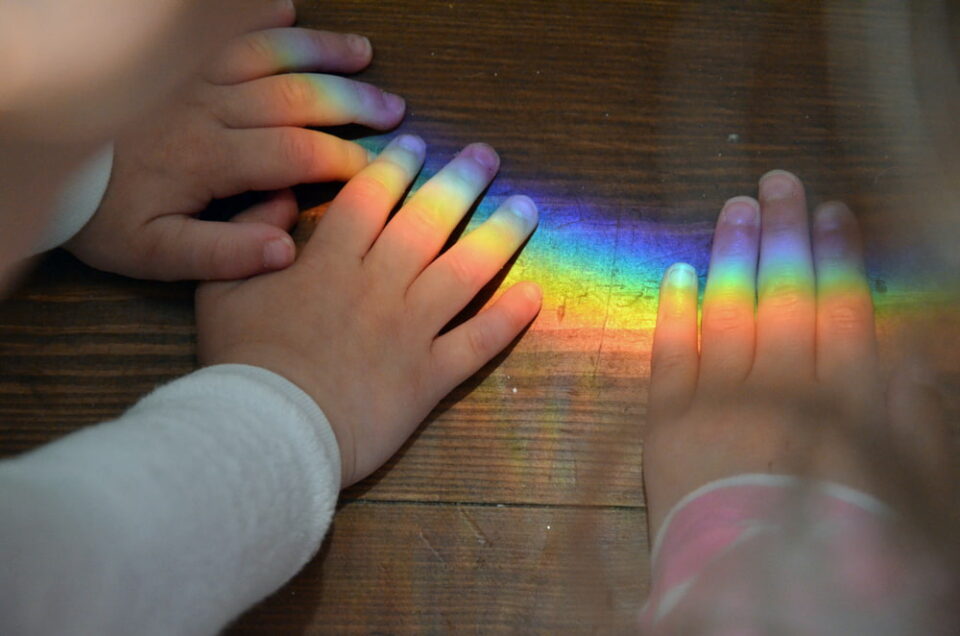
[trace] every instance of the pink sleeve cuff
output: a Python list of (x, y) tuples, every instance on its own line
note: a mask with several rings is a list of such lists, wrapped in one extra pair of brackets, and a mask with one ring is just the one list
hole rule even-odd
[(917, 612), (919, 597), (930, 598), (938, 568), (921, 552), (895, 542), (895, 517), (887, 506), (870, 495), (839, 485), (779, 475), (747, 474), (712, 482), (685, 496), (668, 515), (653, 544), (651, 593), (639, 617), (645, 633), (740, 634), (781, 633), (819, 633), (853, 621), (869, 633), (880, 633), (870, 627), (875, 620), (892, 621), (906, 620)]

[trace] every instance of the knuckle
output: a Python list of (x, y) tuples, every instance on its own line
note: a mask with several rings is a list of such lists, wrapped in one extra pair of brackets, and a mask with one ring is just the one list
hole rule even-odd
[(805, 235), (806, 231), (805, 227), (796, 220), (789, 218), (775, 218), (767, 220), (763, 228), (764, 236), (770, 239), (788, 240), (794, 237), (800, 237)]
[(414, 176), (409, 168), (394, 157), (383, 157), (382, 155), (370, 164), (366, 171), (387, 186), (390, 191), (399, 194), (412, 179)]
[(825, 310), (824, 318), (829, 329), (838, 334), (853, 334), (872, 329), (870, 312), (864, 307), (853, 303), (847, 303), (833, 306)]
[(471, 354), (477, 359), (486, 359), (492, 354), (493, 346), (493, 340), (488, 328), (482, 325), (476, 325), (467, 332), (467, 345)]
[(443, 180), (443, 185), (446, 190), (452, 190), (456, 192), (467, 193), (471, 200), (475, 197), (478, 190), (478, 186), (474, 178), (464, 171), (459, 169), (447, 170)]
[(411, 230), (415, 236), (423, 238), (430, 238), (444, 233), (444, 226), (439, 210), (432, 206), (420, 202), (411, 204), (408, 208), (408, 216), (410, 223)]
[(476, 266), (466, 258), (451, 251), (447, 257), (447, 268), (454, 283), (459, 287), (469, 289), (475, 289), (479, 287), (481, 283), (479, 279), (479, 271)]
[(272, 45), (265, 33), (253, 33), (244, 38), (242, 46), (243, 54), (253, 60), (272, 59), (275, 57)]
[(221, 269), (221, 263), (229, 263), (233, 261), (233, 257), (230, 242), (224, 234), (217, 234), (213, 239), (207, 250), (197, 250), (196, 255), (196, 262), (194, 266), (194, 271), (196, 271), (201, 279), (214, 279), (219, 278), (222, 274)]
[(662, 375), (672, 375), (678, 371), (684, 371), (689, 368), (691, 360), (689, 354), (676, 349), (655, 348), (651, 357), (651, 374)]
[(739, 331), (752, 324), (753, 320), (752, 306), (749, 311), (743, 304), (731, 301), (721, 301), (704, 308), (703, 325), (704, 330), (722, 334)]
[(807, 285), (795, 279), (782, 279), (771, 283), (765, 290), (764, 301), (773, 308), (784, 311), (791, 312), (800, 311), (810, 300), (810, 291)]
[(306, 131), (294, 130), (284, 132), (279, 138), (280, 150), (280, 155), (283, 161), (289, 162), (293, 165), (300, 165), (313, 166), (317, 159), (317, 155), (316, 148), (310, 136)]
[(281, 106), (283, 108), (291, 112), (297, 112), (303, 110), (304, 106), (311, 102), (312, 88), (310, 80), (303, 75), (295, 74), (287, 74), (280, 77), (277, 84), (275, 98)]
[(690, 304), (688, 300), (684, 298), (679, 294), (674, 292), (668, 296), (662, 293), (658, 309), (658, 320), (672, 321), (681, 320), (690, 316)]
[(360, 175), (353, 182), (351, 188), (353, 197), (358, 201), (364, 202), (371, 201), (381, 202), (393, 197), (392, 190), (384, 179), (374, 172), (368, 172)]

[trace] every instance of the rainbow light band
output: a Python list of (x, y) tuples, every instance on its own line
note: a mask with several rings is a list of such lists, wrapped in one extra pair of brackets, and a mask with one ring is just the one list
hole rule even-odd
[[(649, 333), (655, 325), (660, 281), (667, 268), (678, 260), (692, 264), (699, 274), (701, 297), (704, 289), (715, 223), (669, 224), (626, 218), (606, 218), (601, 211), (585, 209), (582, 201), (565, 201), (525, 187), (515, 188), (508, 174), (501, 173), (492, 185), (467, 226), (467, 232), (484, 220), (511, 194), (527, 194), (537, 203), (540, 214), (539, 226), (507, 275), (504, 286), (523, 280), (536, 281), (544, 291), (543, 310), (530, 330), (551, 338), (554, 351), (593, 351), (601, 334), (605, 351), (626, 351), (648, 355), (648, 350), (637, 350), (637, 345), (649, 346)], [(886, 318), (899, 319), (906, 313), (921, 312), (953, 297), (929, 277), (911, 255), (874, 254), (868, 257), (868, 276), (881, 332)], [(411, 191), (415, 191), (450, 159), (428, 150), (427, 160)], [(377, 153), (396, 133), (357, 140), (369, 150)], [(738, 286), (745, 272), (731, 267), (717, 285)], [(842, 274), (834, 283), (843, 288)], [(718, 212), (723, 202), (717, 201)]]

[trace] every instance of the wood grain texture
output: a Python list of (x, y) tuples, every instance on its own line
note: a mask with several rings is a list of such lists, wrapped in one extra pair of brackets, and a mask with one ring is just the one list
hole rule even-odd
[[(794, 170), (806, 180), (812, 202), (842, 197), (860, 214), (875, 262), (913, 246), (911, 235), (888, 227), (923, 204), (916, 190), (930, 179), (927, 149), (914, 124), (904, 52), (892, 35), (878, 51), (876, 34), (895, 34), (902, 19), (897, 2), (629, 1), (359, 1), (298, 3), (302, 25), (366, 34), (376, 46), (375, 63), (358, 77), (406, 97), (410, 113), (400, 129), (422, 135), (434, 157), (446, 158), (471, 141), (487, 141), (501, 152), (504, 169), (491, 193), (529, 192), (545, 214), (571, 218), (552, 238), (573, 239), (590, 228), (629, 251), (640, 241), (627, 230), (642, 222), (683, 232), (697, 250), (673, 255), (703, 265), (716, 212), (726, 197), (753, 192), (758, 176), (775, 167)], [(238, 621), (234, 633), (591, 632), (622, 633), (645, 594), (647, 565), (639, 438), (644, 424), (652, 314), (635, 313), (636, 330), (579, 329), (563, 314), (567, 302), (549, 298), (545, 314), (515, 347), (445, 399), (407, 446), (380, 472), (344, 493), (345, 504), (320, 555), (293, 582)], [(53, 253), (0, 309), (0, 455), (11, 455), (120, 413), (151, 388), (195, 369), (191, 286), (132, 281), (92, 271), (63, 253)], [(588, 291), (569, 287), (570, 295), (614, 293), (624, 284), (615, 260)], [(945, 352), (945, 367), (953, 370), (947, 404), (956, 423), (960, 383), (954, 345)], [(326, 190), (306, 187), (298, 192), (304, 202), (314, 202)], [(898, 333), (892, 320), (884, 342), (892, 344)]]
[(646, 592), (647, 546), (640, 509), (576, 509), (552, 507), (393, 504), (353, 502), (342, 507), (321, 553), (292, 582), (241, 619), (231, 631), (238, 634), (319, 631), (330, 633), (391, 633), (590, 632), (597, 628), (625, 632)]

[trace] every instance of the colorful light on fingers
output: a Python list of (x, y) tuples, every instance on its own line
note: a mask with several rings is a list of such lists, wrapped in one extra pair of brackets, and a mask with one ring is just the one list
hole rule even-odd
[(461, 244), (466, 245), (476, 254), (478, 259), (493, 263), (504, 263), (509, 260), (536, 225), (537, 212), (533, 203), (525, 197), (515, 196), (506, 200), (482, 223), (474, 227), (460, 240)]
[[(649, 356), (650, 333), (655, 326), (660, 282), (666, 269), (678, 260), (692, 264), (699, 274), (702, 296), (714, 232), (714, 222), (676, 224), (656, 223), (643, 220), (645, 210), (612, 215), (584, 206), (581, 202), (561, 199), (525, 185), (516, 187), (507, 172), (499, 175), (471, 218), (468, 231), (487, 218), (508, 195), (523, 193), (534, 199), (540, 211), (539, 225), (505, 279), (505, 286), (524, 279), (537, 282), (543, 290), (543, 308), (531, 330), (549, 341), (543, 345), (557, 351), (617, 351)], [(878, 318), (897, 317), (939, 302), (948, 296), (935, 285), (912, 273), (910, 262), (880, 254), (870, 264), (868, 275)], [(716, 288), (732, 294), (752, 287), (752, 269), (734, 262), (717, 272)], [(809, 267), (801, 257), (791, 260), (792, 246), (783, 246), (785, 274), (804, 280), (809, 274)], [(429, 152), (427, 162), (413, 187), (414, 192), (444, 165), (448, 158)], [(826, 274), (838, 291), (853, 283), (841, 274)], [(373, 151), (382, 146), (388, 135), (360, 140)]]
[[(456, 410), (437, 434), (447, 444), (472, 448), (476, 443), (471, 417), (496, 422), (498, 435), (483, 442), (500, 448), (492, 456), (510, 458), (484, 472), (482, 478), (512, 484), (523, 483), (540, 484), (530, 496), (536, 501), (595, 501), (601, 488), (605, 500), (636, 502), (642, 500), (638, 432), (647, 404), (647, 378), (662, 275), (675, 262), (687, 262), (696, 269), (702, 296), (714, 237), (715, 217), (692, 223), (652, 222), (646, 219), (670, 217), (661, 210), (596, 208), (577, 199), (550, 194), (532, 178), (519, 183), (508, 166), (496, 178), (469, 222), (468, 232), (489, 217), (510, 195), (524, 193), (536, 202), (539, 212), (539, 225), (509, 271), (501, 288), (522, 280), (538, 282), (544, 293), (541, 313), (515, 347)], [(906, 256), (883, 253), (868, 261), (868, 280), (873, 293), (881, 338), (905, 316), (929, 314), (946, 296)], [(720, 259), (713, 283), (714, 292), (731, 295), (754, 309), (755, 260)], [(414, 185), (414, 191), (446, 164), (452, 152), (438, 152), (435, 146), (427, 152), (427, 164)], [(824, 283), (844, 294), (845, 275), (828, 273)], [(361, 140), (371, 150), (378, 149), (388, 137)], [(730, 251), (741, 253), (742, 241)]]

